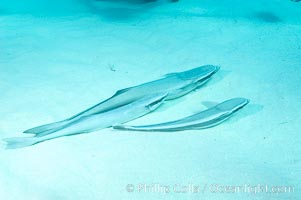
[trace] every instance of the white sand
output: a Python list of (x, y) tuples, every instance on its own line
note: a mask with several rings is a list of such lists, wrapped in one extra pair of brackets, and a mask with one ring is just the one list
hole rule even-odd
[[(203, 109), (202, 101), (220, 101), (239, 96), (249, 98), (252, 103), (226, 123), (211, 129), (170, 133), (121, 132), (108, 129), (88, 134), (56, 139), (27, 148), (0, 151), (0, 198), (10, 200), (94, 199), (245, 199), (297, 199), (301, 197), (300, 187), (301, 167), (300, 129), (301, 85), (301, 4), (283, 0), (242, 1), (238, 0), (207, 0), (201, 1), (183, 0), (174, 4), (159, 2), (149, 6), (126, 5), (121, 8), (115, 5), (83, 1), (54, 1), (46, 6), (36, 0), (32, 0), (26, 5), (5, 0), (0, 3), (0, 138), (22, 136), (22, 131), (31, 127), (66, 118), (112, 95), (116, 90), (156, 79), (167, 73), (189, 69), (204, 64), (221, 65), (221, 70), (205, 87), (178, 100), (168, 103), (154, 113), (129, 123), (138, 124), (167, 121), (189, 115)], [(232, 194), (213, 194), (211, 184), (228, 185), (261, 184), (291, 186), (295, 187), (295, 192), (278, 194), (252, 194), (243, 192)], [(140, 185), (140, 183), (166, 185), (171, 187), (170, 193), (164, 194), (159, 191), (137, 191), (130, 193), (126, 191), (126, 184)], [(201, 191), (195, 194), (188, 193), (178, 194), (171, 188), (176, 184), (193, 184), (201, 187)]]

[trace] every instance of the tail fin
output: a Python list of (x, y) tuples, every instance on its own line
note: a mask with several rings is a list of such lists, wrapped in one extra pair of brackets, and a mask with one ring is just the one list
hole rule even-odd
[(38, 134), (44, 132), (48, 132), (42, 135), (46, 135), (56, 131), (59, 129), (60, 129), (69, 123), (69, 121), (65, 120), (63, 121), (61, 121), (48, 124), (32, 128), (24, 131), (23, 133), (30, 134)]
[(6, 143), (5, 146), (6, 149), (12, 149), (21, 148), (33, 145), (39, 142), (40, 141), (36, 138), (32, 137), (17, 137), (13, 138), (6, 138), (2, 140)]

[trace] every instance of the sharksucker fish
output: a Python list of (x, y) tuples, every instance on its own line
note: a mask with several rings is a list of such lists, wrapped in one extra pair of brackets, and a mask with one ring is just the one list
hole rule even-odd
[(209, 65), (205, 65), (185, 71), (176, 73), (166, 74), (164, 78), (139, 85), (123, 89), (118, 91), (111, 97), (86, 110), (79, 113), (67, 119), (60, 121), (36, 127), (24, 131), (24, 133), (34, 134), (38, 136), (43, 136), (49, 134), (66, 127), (73, 122), (83, 117), (100, 113), (108, 111), (130, 103), (147, 95), (157, 93), (164, 92), (168, 93), (166, 100), (178, 98), (198, 88), (208, 81), (212, 75), (216, 73), (219, 69), (219, 66)]
[(69, 126), (65, 128), (44, 136), (40, 137), (20, 137), (2, 139), (5, 141), (6, 149), (12, 149), (24, 147), (33, 145), (42, 142), (56, 138), (78, 134), (87, 133), (109, 127), (117, 123), (124, 123), (140, 117), (158, 108), (164, 101), (169, 93), (159, 93), (157, 94), (152, 94), (131, 103), (109, 111), (97, 114), (86, 116), (81, 118), (76, 121), (72, 122)]
[(234, 98), (225, 101), (210, 108), (199, 113), (174, 121), (167, 122), (158, 124), (139, 126), (119, 125), (114, 125), (113, 128), (121, 130), (144, 131), (160, 131), (164, 132), (171, 131), (178, 131), (196, 129), (203, 129), (212, 127), (217, 125), (221, 123), (230, 117), (239, 110), (249, 103), (249, 100), (244, 98)]

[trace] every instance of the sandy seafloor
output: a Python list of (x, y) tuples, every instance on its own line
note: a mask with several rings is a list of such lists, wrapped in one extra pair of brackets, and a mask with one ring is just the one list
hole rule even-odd
[[(211, 129), (167, 133), (157, 132), (145, 133), (106, 129), (92, 133), (56, 139), (30, 147), (14, 150), (0, 150), (0, 198), (9, 200), (98, 199), (104, 200), (133, 199), (301, 199), (301, 149), (300, 145), (301, 115), (301, 3), (294, 3), (288, 0), (259, 0), (255, 1), (225, 0), (181, 0), (177, 3), (158, 2), (145, 5), (68, 0), (64, 1), (17, 1), (1, 0), (0, 5), (0, 138), (22, 136), (22, 131), (35, 126), (63, 119), (83, 110), (111, 96), (116, 90), (157, 79), (167, 73), (186, 70), (205, 64), (220, 65), (221, 69), (206, 86), (180, 99), (165, 103), (159, 110), (128, 124), (145, 124), (172, 120), (195, 113), (205, 108), (201, 101), (221, 101), (234, 97), (245, 97), (251, 100), (250, 104), (228, 121)], [(293, 192), (278, 193), (241, 191), (237, 192), (213, 193), (215, 184), (222, 186), (242, 186), (247, 185), (290, 186), (294, 188)], [(197, 185), (201, 189), (195, 193), (191, 191), (177, 193), (173, 188), (176, 183), (181, 186)], [(134, 186), (135, 192), (128, 192), (126, 188), (129, 183)], [(170, 186), (170, 192), (165, 194), (162, 190), (162, 186)], [(150, 187), (146, 191), (140, 188), (144, 184)]]

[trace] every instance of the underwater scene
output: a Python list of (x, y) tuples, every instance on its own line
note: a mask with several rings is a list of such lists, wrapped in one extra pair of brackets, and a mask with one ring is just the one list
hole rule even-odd
[(70, 0), (32, 0), (22, 1), (0, 0), (0, 198), (10, 200), (151, 200), (155, 199), (228, 200), (253, 199), (258, 200), (301, 199), (301, 39), (301, 0)]

